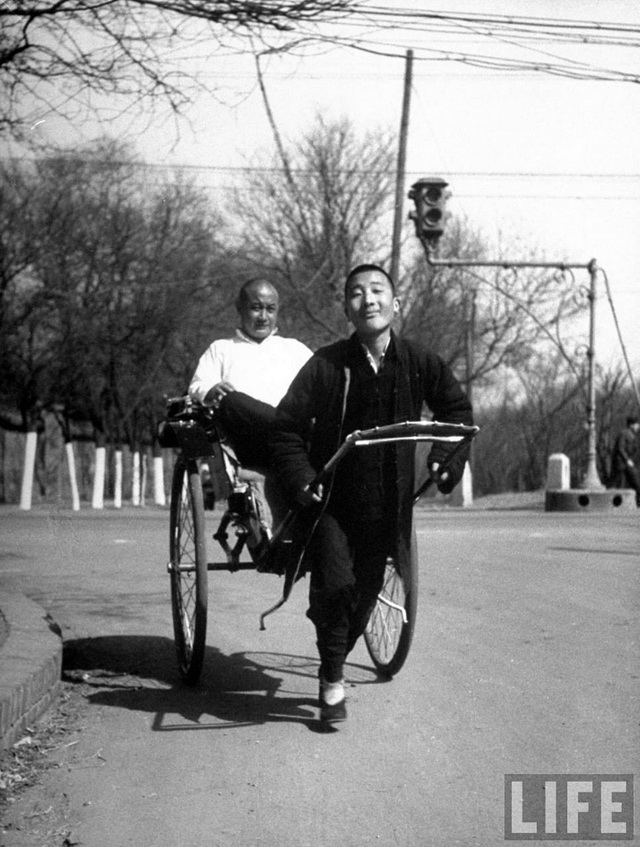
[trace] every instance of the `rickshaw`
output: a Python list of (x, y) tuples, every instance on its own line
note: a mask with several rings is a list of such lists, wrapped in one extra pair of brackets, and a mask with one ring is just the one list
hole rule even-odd
[[(300, 530), (309, 523), (298, 520), (303, 509), (292, 509), (273, 531), (265, 525), (253, 483), (256, 474), (244, 472), (235, 458), (231, 441), (220, 429), (213, 409), (186, 396), (168, 399), (166, 418), (159, 424), (159, 441), (162, 446), (174, 448), (177, 453), (173, 471), (170, 501), (170, 556), (167, 568), (169, 573), (174, 634), (179, 669), (185, 684), (196, 685), (202, 669), (206, 643), (209, 572), (247, 570), (280, 575), (284, 579), (282, 595), (276, 604), (260, 616), (260, 628), (265, 629), (265, 618), (285, 603), (295, 583), (305, 572), (303, 561), (309, 530)], [(364, 633), (366, 647), (378, 675), (390, 678), (399, 672), (408, 656), (415, 628), (418, 588), (418, 556), (414, 529), (408, 565), (402, 566), (391, 557), (387, 559), (383, 585)], [(386, 443), (445, 441), (455, 443), (449, 461), (475, 437), (479, 427), (433, 421), (408, 421), (350, 433), (312, 483), (311, 488), (317, 488), (349, 451)], [(226, 506), (213, 537), (223, 555), (220, 561), (208, 562), (202, 472), (205, 463), (219, 490), (225, 493)], [(429, 477), (414, 494), (413, 503), (417, 503), (433, 482)]]

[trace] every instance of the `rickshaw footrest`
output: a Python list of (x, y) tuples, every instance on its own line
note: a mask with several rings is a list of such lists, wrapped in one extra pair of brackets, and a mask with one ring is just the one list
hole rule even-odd
[(234, 572), (240, 570), (255, 570), (256, 566), (254, 562), (248, 561), (233, 563), (226, 561), (224, 562), (220, 562), (208, 563), (207, 566), (208, 571), (225, 571)]

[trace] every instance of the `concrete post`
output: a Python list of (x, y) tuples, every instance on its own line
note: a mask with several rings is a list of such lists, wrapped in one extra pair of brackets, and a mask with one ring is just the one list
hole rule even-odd
[(570, 462), (569, 457), (561, 453), (555, 453), (548, 457), (547, 474), (547, 481), (546, 486), (547, 490), (566, 490), (570, 488)]

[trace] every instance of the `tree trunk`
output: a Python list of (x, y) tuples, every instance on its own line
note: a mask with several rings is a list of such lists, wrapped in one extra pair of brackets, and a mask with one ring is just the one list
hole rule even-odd
[(30, 510), (32, 505), (33, 484), (38, 435), (36, 428), (26, 432), (24, 461), (21, 491), (20, 508), (24, 510)]
[(123, 453), (121, 445), (117, 445), (114, 452), (115, 473), (114, 486), (114, 504), (115, 508), (121, 508), (122, 506), (123, 465)]
[(96, 509), (100, 509), (104, 508), (104, 495), (105, 483), (106, 461), (106, 448), (103, 435), (99, 434), (96, 438), (94, 479), (93, 483), (92, 508)]
[(466, 462), (461, 480), (454, 489), (451, 496), (451, 505), (465, 507), (473, 505), (473, 495), (472, 472), (470, 463)]
[(79, 495), (73, 442), (69, 440), (65, 442), (65, 446), (71, 491), (72, 499), (72, 507), (74, 511), (80, 510), (80, 502)]
[(140, 492), (140, 506), (146, 506), (146, 489), (148, 465), (146, 452), (144, 448), (141, 451), (141, 469)]
[(132, 453), (133, 468), (132, 479), (132, 506), (140, 506), (140, 479), (141, 475), (140, 462), (140, 451), (138, 445), (134, 445)]
[(166, 505), (166, 497), (164, 483), (164, 463), (162, 450), (157, 443), (154, 443), (153, 450), (153, 467), (154, 489), (154, 501), (156, 505), (162, 506)]

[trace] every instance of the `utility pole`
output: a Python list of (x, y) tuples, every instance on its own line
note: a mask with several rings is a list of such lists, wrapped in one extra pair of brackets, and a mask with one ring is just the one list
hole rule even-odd
[(588, 380), (587, 419), (588, 444), (587, 451), (587, 470), (580, 487), (585, 489), (600, 490), (604, 488), (600, 480), (597, 470), (597, 442), (596, 419), (596, 397), (595, 374), (596, 363), (595, 352), (595, 320), (597, 293), (597, 277), (598, 267), (594, 258), (588, 265), (590, 279), (589, 302), (590, 307), (588, 361)]
[(406, 152), (408, 132), (412, 78), (413, 50), (407, 50), (406, 57), (403, 102), (400, 129), (397, 164), (395, 202), (390, 275), (394, 283), (397, 284), (400, 264), (400, 249), (403, 215), (404, 186), (406, 169)]
[(466, 373), (465, 386), (468, 398), (472, 403), (473, 395), (473, 377), (475, 364), (474, 355), (475, 320), (476, 304), (476, 292), (475, 285), (466, 291), (464, 297), (465, 323), (465, 369)]

